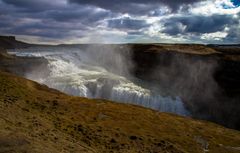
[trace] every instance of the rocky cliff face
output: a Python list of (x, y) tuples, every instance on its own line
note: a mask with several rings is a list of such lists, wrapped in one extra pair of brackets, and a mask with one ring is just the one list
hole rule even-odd
[(240, 112), (240, 55), (240, 50), (237, 46), (229, 47), (224, 46), (218, 47), (211, 47), (200, 45), (132, 45), (133, 55), (133, 61), (135, 61), (135, 65), (134, 74), (138, 77), (154, 84), (159, 84), (163, 91), (181, 96), (187, 107), (192, 113), (195, 118), (210, 120), (232, 128), (240, 129), (240, 119), (238, 115)]

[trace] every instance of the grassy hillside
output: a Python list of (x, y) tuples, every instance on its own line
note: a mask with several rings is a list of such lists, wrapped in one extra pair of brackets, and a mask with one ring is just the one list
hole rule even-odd
[(235, 153), (240, 152), (240, 132), (224, 128), (215, 124), (203, 121), (194, 120), (165, 113), (161, 113), (140, 107), (131, 105), (114, 103), (104, 100), (92, 100), (84, 98), (69, 96), (55, 90), (28, 80), (4, 72), (0, 72), (0, 152), (60, 152), (95, 152), (99, 153), (104, 152), (162, 152), (175, 153), (188, 152), (201, 153), (207, 151), (211, 153)]

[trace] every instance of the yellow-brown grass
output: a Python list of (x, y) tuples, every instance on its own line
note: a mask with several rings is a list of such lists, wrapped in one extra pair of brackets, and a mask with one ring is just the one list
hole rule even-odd
[(208, 122), (195, 120), (166, 113), (162, 113), (137, 106), (116, 103), (105, 100), (95, 100), (84, 98), (69, 96), (58, 91), (39, 84), (32, 81), (3, 72), (0, 72), (0, 152), (52, 152), (94, 152), (98, 153), (105, 152), (119, 152), (123, 153), (146, 152), (167, 152), (178, 153), (182, 152), (197, 153), (201, 153), (206, 151), (216, 153), (235, 153), (240, 152), (240, 132), (233, 130)]

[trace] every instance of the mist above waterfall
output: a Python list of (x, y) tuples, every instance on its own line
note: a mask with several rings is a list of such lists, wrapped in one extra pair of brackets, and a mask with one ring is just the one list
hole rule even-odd
[(100, 98), (107, 99), (119, 102), (129, 103), (139, 105), (161, 111), (166, 112), (170, 112), (182, 115), (189, 115), (189, 114), (181, 100), (178, 96), (163, 95), (159, 89), (139, 79), (134, 76), (132, 72), (135, 64), (132, 60), (131, 51), (127, 45), (88, 45), (84, 47), (74, 46), (41, 47), (36, 47), (19, 50), (15, 50), (15, 54), (19, 56), (34, 56), (43, 57), (48, 60), (48, 64), (49, 74), (46, 76), (36, 75), (36, 72), (45, 71), (40, 69), (25, 75), (28, 78), (47, 85), (50, 87), (55, 88), (71, 95), (93, 98)]

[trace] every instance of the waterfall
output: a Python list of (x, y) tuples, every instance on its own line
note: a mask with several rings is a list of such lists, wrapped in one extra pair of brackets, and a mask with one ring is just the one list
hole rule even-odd
[(141, 82), (137, 84), (132, 80), (137, 79), (130, 74), (129, 70), (132, 64), (131, 63), (130, 55), (127, 50), (126, 53), (118, 52), (115, 48), (99, 49), (96, 47), (84, 50), (75, 47), (33, 47), (35, 48), (30, 48), (12, 51), (11, 53), (20, 56), (34, 56), (46, 58), (49, 62), (48, 67), (50, 71), (50, 74), (44, 78), (35, 78), (35, 76), (30, 73), (25, 76), (30, 79), (34, 80), (47, 85), (50, 87), (72, 95), (93, 98), (99, 98), (112, 100), (118, 102), (134, 104), (161, 111), (175, 113), (181, 115), (189, 115), (182, 102), (179, 97), (162, 96), (160, 91), (156, 90), (152, 90), (141, 86)]

